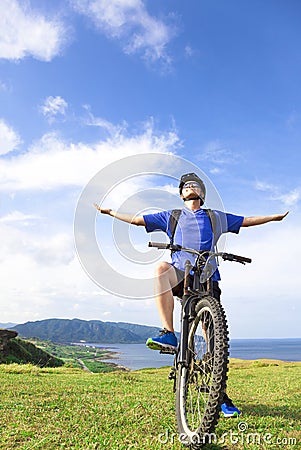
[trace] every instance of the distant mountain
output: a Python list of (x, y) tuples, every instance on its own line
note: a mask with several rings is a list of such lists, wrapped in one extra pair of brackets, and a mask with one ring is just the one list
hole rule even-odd
[(158, 334), (160, 328), (156, 327), (148, 326), (144, 325), (136, 324), (121, 322), (104, 322), (107, 324), (111, 324), (113, 325), (129, 331), (140, 337), (140, 342), (145, 342), (148, 338)]
[(11, 328), (17, 325), (16, 323), (6, 322), (8, 323), (0, 323), (0, 329), (6, 329)]
[(39, 321), (27, 322), (10, 328), (16, 330), (20, 336), (27, 338), (34, 337), (55, 342), (65, 343), (85, 341), (91, 343), (115, 344), (118, 343), (143, 343), (149, 337), (158, 333), (159, 328), (135, 324), (116, 322), (105, 322), (97, 320), (93, 320), (87, 321), (79, 319), (57, 319), (53, 318)]

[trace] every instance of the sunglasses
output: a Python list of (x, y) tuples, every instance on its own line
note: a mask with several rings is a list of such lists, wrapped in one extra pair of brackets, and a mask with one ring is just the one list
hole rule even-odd
[(183, 189), (188, 188), (201, 188), (200, 184), (196, 182), (186, 182), (185, 184), (184, 182)]

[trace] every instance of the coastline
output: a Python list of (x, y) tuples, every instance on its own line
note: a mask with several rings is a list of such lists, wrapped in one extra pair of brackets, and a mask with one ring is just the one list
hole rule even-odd
[(113, 367), (120, 370), (127, 371), (131, 371), (131, 369), (130, 368), (116, 362), (117, 363), (110, 361), (115, 359), (118, 360), (121, 353), (116, 351), (113, 351), (113, 352), (106, 348), (106, 349), (103, 350), (108, 350), (108, 355), (103, 358), (99, 358), (102, 362), (109, 366)]
[[(265, 339), (247, 340), (230, 340), (230, 366), (238, 367), (240, 361), (245, 361), (244, 367), (247, 365), (257, 367), (265, 365), (271, 365), (296, 363), (301, 362), (301, 339), (285, 339), (269, 340)], [(105, 364), (118, 369), (128, 371), (151, 368), (172, 367), (174, 356), (170, 355), (164, 355), (149, 349), (143, 344), (127, 344), (121, 343), (112, 344), (80, 343), (87, 347), (94, 347), (106, 353), (100, 360)]]
[[(97, 349), (105, 352), (106, 354), (95, 359), (105, 364), (109, 367), (120, 370), (125, 371), (131, 371), (130, 368), (117, 362), (110, 361), (112, 360), (118, 360), (121, 354), (120, 352), (116, 351), (112, 351), (112, 347), (105, 346), (105, 344), (99, 344), (82, 342), (78, 343), (76, 342), (72, 342), (71, 345), (73, 345), (90, 348)], [(79, 357), (77, 360), (84, 370), (91, 373), (97, 373), (90, 370)]]

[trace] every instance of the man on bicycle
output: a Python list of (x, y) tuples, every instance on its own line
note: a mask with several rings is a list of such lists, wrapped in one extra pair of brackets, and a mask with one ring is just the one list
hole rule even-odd
[[(216, 230), (213, 230), (212, 221), (209, 214), (201, 208), (205, 201), (206, 189), (202, 180), (194, 172), (182, 175), (179, 185), (179, 193), (184, 202), (184, 206), (179, 217), (173, 240), (177, 244), (198, 250), (212, 250), (221, 234), (228, 232), (239, 233), (240, 228), (258, 225), (273, 221), (280, 221), (289, 213), (265, 216), (245, 217), (214, 210), (210, 213), (215, 215)], [(159, 350), (165, 349), (177, 350), (177, 338), (174, 332), (173, 320), (174, 302), (174, 296), (183, 297), (184, 264), (188, 258), (193, 264), (193, 256), (184, 252), (173, 252), (172, 257), (172, 262), (159, 262), (156, 268), (155, 277), (155, 298), (163, 329), (158, 336), (148, 339), (146, 344), (150, 349)], [(154, 214), (149, 214), (141, 216), (134, 216), (117, 212), (110, 209), (104, 209), (95, 204), (99, 212), (110, 215), (120, 220), (139, 226), (145, 226), (146, 232), (163, 231), (171, 238), (170, 221), (171, 211), (164, 211)], [(233, 404), (225, 393), (222, 411), (228, 417), (241, 414)], [(213, 296), (219, 300), (221, 292), (218, 283), (221, 277), (216, 266), (212, 276)]]

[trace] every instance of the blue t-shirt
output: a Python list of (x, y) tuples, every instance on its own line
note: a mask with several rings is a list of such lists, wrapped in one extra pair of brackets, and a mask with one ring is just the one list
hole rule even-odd
[[(202, 209), (193, 211), (184, 206), (181, 213), (175, 232), (174, 239), (174, 244), (178, 244), (185, 247), (200, 250), (209, 250), (213, 251), (215, 244), (223, 233), (231, 232), (238, 233), (242, 224), (244, 217), (222, 212), (217, 210), (213, 210), (216, 217), (216, 229), (215, 242), (213, 242), (213, 234), (210, 220), (206, 212)], [(147, 232), (162, 231), (166, 233), (170, 239), (171, 233), (169, 227), (169, 221), (172, 210), (168, 210), (153, 214), (144, 215), (145, 227)], [(184, 270), (185, 262), (188, 258), (194, 265), (195, 256), (183, 251), (184, 252), (172, 252), (172, 264), (179, 269)], [(214, 273), (212, 279), (216, 281), (220, 280), (220, 275), (215, 262)]]

